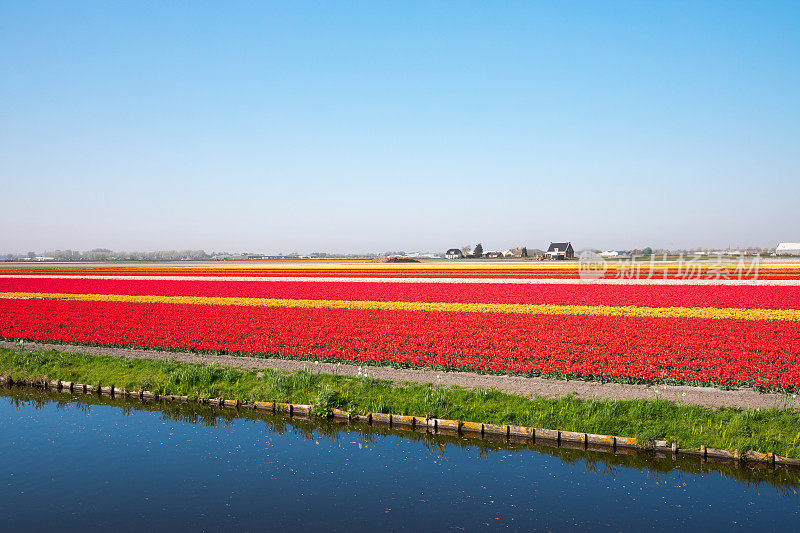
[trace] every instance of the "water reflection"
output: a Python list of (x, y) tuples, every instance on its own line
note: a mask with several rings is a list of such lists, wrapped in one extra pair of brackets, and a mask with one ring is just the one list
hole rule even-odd
[(702, 461), (698, 458), (679, 456), (675, 458), (665, 455), (620, 450), (616, 452), (561, 448), (495, 440), (452, 436), (441, 434), (433, 435), (425, 431), (400, 431), (357, 423), (346, 423), (316, 419), (311, 420), (264, 413), (247, 409), (237, 410), (212, 406), (156, 400), (144, 401), (132, 398), (110, 398), (93, 394), (68, 394), (16, 386), (0, 388), (0, 397), (16, 408), (71, 410), (89, 413), (97, 406), (113, 406), (126, 417), (142, 411), (157, 413), (163, 422), (178, 422), (222, 429), (230, 428), (237, 420), (266, 425), (268, 433), (316, 441), (322, 437), (339, 446), (344, 441), (357, 443), (361, 447), (374, 447), (378, 438), (389, 435), (417, 442), (431, 457), (445, 457), (454, 449), (472, 449), (477, 460), (486, 460), (494, 453), (534, 453), (556, 458), (565, 464), (581, 466), (589, 473), (614, 478), (620, 476), (622, 467), (642, 470), (648, 478), (657, 481), (676, 475), (679, 483), (684, 483), (686, 478), (699, 475), (713, 475), (737, 481), (758, 494), (765, 488), (770, 488), (783, 498), (794, 498), (800, 493), (800, 470), (781, 468), (771, 469), (765, 465), (749, 463)]

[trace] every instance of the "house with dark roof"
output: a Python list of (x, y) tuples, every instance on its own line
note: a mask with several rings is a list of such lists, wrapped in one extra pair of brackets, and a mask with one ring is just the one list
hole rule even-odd
[(448, 259), (458, 259), (463, 258), (463, 255), (461, 250), (457, 248), (452, 248), (454, 249), (450, 249), (445, 253), (445, 257)]
[(551, 242), (546, 253), (547, 257), (551, 259), (563, 260), (564, 259), (574, 259), (574, 251), (571, 242)]

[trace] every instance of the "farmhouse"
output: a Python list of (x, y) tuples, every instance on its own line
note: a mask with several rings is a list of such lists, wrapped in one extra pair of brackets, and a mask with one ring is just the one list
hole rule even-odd
[(551, 242), (546, 253), (549, 259), (574, 259), (574, 251), (571, 242)]
[(460, 249), (454, 248), (449, 250), (445, 253), (445, 257), (448, 259), (458, 259), (463, 258), (463, 255)]
[(776, 249), (776, 255), (800, 255), (800, 243), (780, 243)]

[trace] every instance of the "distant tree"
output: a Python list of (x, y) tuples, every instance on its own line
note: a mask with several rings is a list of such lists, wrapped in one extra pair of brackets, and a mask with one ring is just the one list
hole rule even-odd
[(27, 253), (28, 258), (32, 259), (36, 257), (36, 256), (35, 252), (31, 251)]
[(646, 255), (650, 255), (653, 254), (653, 251), (651, 247), (647, 247), (642, 250), (642, 254)]
[(521, 255), (523, 258), (527, 258), (528, 256), (528, 252), (527, 247), (523, 246), (521, 251)]
[(461, 247), (461, 251), (463, 255), (463, 256), (467, 257), (472, 249), (473, 248), (469, 245), (466, 245)]
[(483, 256), (483, 251), (482, 244), (478, 243), (475, 247), (472, 254), (472, 257), (479, 258)]
[(46, 256), (51, 257), (59, 261), (62, 261), (71, 259), (71, 252), (67, 250), (57, 250), (53, 251), (47, 251), (43, 254)]
[(100, 251), (104, 249), (96, 249), (85, 253), (85, 258), (91, 261), (103, 261), (108, 260), (109, 256), (109, 252)]

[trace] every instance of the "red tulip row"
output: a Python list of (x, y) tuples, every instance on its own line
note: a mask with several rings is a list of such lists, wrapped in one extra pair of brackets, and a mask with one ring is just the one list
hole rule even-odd
[(642, 382), (679, 382), (695, 384), (746, 385), (795, 392), (800, 386), (800, 330), (796, 322), (535, 315), (406, 311), (378, 311), (165, 304), (143, 304), (45, 300), (0, 299), (0, 336), (7, 339), (25, 339), (183, 350), (223, 351), (281, 357), (354, 361), (366, 363), (531, 375), (568, 375), (582, 378)]
[(662, 285), (538, 284), (444, 283), (272, 281), (143, 280), (0, 278), (0, 292), (24, 292), (182, 296), (211, 296), (298, 299), (402, 301), (419, 302), (459, 302), (634, 306), (661, 307), (697, 307), (777, 309), (800, 309), (800, 286)]

